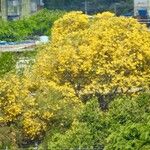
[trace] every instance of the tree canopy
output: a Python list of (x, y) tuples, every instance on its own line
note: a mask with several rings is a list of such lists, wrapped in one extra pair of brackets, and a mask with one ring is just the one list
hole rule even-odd
[[(0, 148), (2, 149), (6, 148), (7, 143), (18, 145), (20, 144), (38, 142), (43, 140), (48, 131), (50, 139), (47, 145), (49, 149), (62, 148), (87, 148), (124, 149), (129, 147), (132, 149), (149, 148), (149, 119), (150, 109), (149, 105), (150, 98), (149, 94), (138, 97), (135, 96), (144, 91), (149, 91), (150, 79), (150, 33), (147, 27), (139, 23), (134, 18), (118, 17), (109, 12), (98, 14), (93, 16), (89, 16), (80, 12), (70, 12), (55, 22), (52, 31), (51, 43), (41, 46), (41, 50), (38, 52), (35, 63), (32, 67), (26, 68), (22, 75), (11, 73), (5, 74), (0, 80)], [(6, 135), (11, 135), (10, 138), (5, 138), (3, 133), (6, 129)]]
[(150, 53), (149, 49), (150, 45), (150, 34), (148, 30), (145, 25), (142, 25), (132, 18), (121, 17), (117, 17), (112, 14), (107, 12), (105, 13), (99, 14), (90, 18), (86, 15), (79, 12), (71, 12), (66, 15), (62, 18), (55, 22), (52, 32), (52, 38), (51, 45), (47, 48), (47, 52), (44, 52), (38, 60), (42, 60), (43, 56), (45, 58), (44, 62), (39, 61), (37, 64), (37, 70), (36, 74), (42, 75), (42, 78), (45, 77), (48, 79), (53, 81), (59, 85), (69, 85), (75, 92), (76, 96), (80, 97), (87, 95), (97, 95), (100, 99), (101, 102), (104, 97), (102, 96), (110, 96), (121, 93), (133, 93), (140, 90), (144, 90), (148, 88), (149, 84), (149, 77), (150, 71), (149, 67), (150, 63)]

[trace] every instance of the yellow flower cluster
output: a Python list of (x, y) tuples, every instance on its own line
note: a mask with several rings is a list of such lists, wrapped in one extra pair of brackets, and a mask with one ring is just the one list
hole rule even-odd
[[(70, 117), (76, 114), (78, 110), (81, 103), (79, 99), (75, 98), (75, 94), (67, 86), (59, 86), (54, 82), (48, 80), (44, 80), (41, 75), (41, 80), (38, 80), (40, 76), (36, 76), (33, 69), (33, 72), (27, 72), (21, 77), (11, 74), (5, 77), (0, 80), (0, 124), (3, 126), (11, 124), (17, 125), (20, 129), (22, 135), (24, 136), (23, 139), (31, 140), (40, 139), (45, 135), (46, 130), (50, 128), (51, 121), (58, 119), (61, 125), (61, 120), (67, 119), (67, 118), (71, 119)], [(75, 109), (77, 105), (78, 109)]]
[(79, 11), (75, 11), (77, 12), (71, 12), (66, 15), (64, 15), (61, 19), (57, 20), (54, 24), (55, 28), (52, 29), (52, 39), (54, 43), (52, 44), (56, 44), (58, 40), (60, 40), (64, 38), (64, 35), (67, 39), (68, 34), (72, 33), (76, 33), (77, 31), (81, 31), (81, 32), (88, 27), (89, 23), (88, 20), (88, 16)]
[(31, 111), (27, 111), (29, 112), (24, 113), (23, 118), (24, 116), (23, 122), (22, 120), (23, 126), (23, 131), (25, 136), (32, 140), (33, 140), (38, 137), (40, 138), (42, 135), (42, 133), (46, 131), (46, 127), (47, 127), (45, 122), (40, 120), (40, 119), (35, 116), (37, 115), (38, 117), (37, 113)]
[(20, 100), (19, 90), (20, 86), (19, 78), (16, 77), (18, 76), (12, 75), (8, 76), (6, 76), (5, 79), (1, 79), (0, 82), (0, 106), (2, 113), (0, 113), (3, 116), (0, 116), (2, 119), (3, 117), (3, 121), (7, 122), (7, 123), (15, 120), (17, 116), (21, 114), (22, 112), (22, 104)]

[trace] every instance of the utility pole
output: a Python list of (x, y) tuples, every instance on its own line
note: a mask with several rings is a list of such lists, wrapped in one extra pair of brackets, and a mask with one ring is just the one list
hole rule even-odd
[(117, 13), (117, 6), (115, 2), (114, 7), (115, 16)]
[(114, 6), (114, 11), (117, 16), (118, 10), (116, 9), (118, 9), (117, 5), (118, 6), (121, 4), (119, 3), (115, 3)]
[(150, 0), (147, 0), (147, 4), (148, 16), (150, 16)]
[(84, 4), (85, 8), (85, 14), (88, 14), (88, 4), (87, 0), (85, 0)]

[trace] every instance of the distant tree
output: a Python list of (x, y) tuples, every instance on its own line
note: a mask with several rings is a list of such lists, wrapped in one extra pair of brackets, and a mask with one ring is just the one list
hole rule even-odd
[(131, 9), (133, 9), (133, 0), (48, 0), (44, 0), (45, 6), (46, 8), (53, 9), (59, 9), (76, 10), (80, 10), (84, 11), (85, 7), (85, 1), (86, 1), (88, 6), (87, 5), (89, 13), (91, 12), (93, 13), (101, 11), (112, 10), (114, 11), (114, 5), (119, 4), (118, 9), (117, 7), (119, 14), (120, 12), (120, 14), (124, 12), (128, 13), (126, 12), (131, 12)]

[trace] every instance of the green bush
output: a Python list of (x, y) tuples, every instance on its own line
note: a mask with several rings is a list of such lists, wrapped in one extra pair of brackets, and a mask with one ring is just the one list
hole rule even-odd
[(15, 54), (8, 52), (4, 53), (0, 53), (0, 76), (1, 76), (10, 71), (15, 69), (16, 61), (17, 63), (17, 58)]
[(41, 11), (34, 15), (29, 18), (30, 19), (28, 20), (33, 22), (31, 28), (32, 26), (32, 36), (37, 35), (48, 35), (48, 37), (51, 33), (51, 29), (53, 25), (54, 22), (59, 18), (63, 16), (65, 12), (64, 11), (54, 10), (56, 11), (52, 10), (49, 10), (45, 9)]
[(108, 134), (105, 140), (105, 149), (108, 150), (128, 150), (141, 149), (145, 150), (148, 147), (150, 147), (150, 121), (149, 123), (150, 115), (150, 94), (143, 94), (135, 98), (120, 98), (111, 103), (107, 116), (105, 119), (105, 121), (109, 127)]
[(16, 71), (16, 67), (17, 61), (20, 59), (18, 58), (22, 58), (26, 57), (24, 58), (34, 59), (36, 56), (37, 52), (36, 50), (34, 51), (28, 52), (30, 51), (18, 53), (14, 52), (4, 52), (0, 53), (0, 77), (5, 75), (7, 73), (11, 71), (15, 71), (14, 72)]
[(48, 139), (48, 149), (63, 149), (68, 148), (66, 149), (89, 148), (96, 149), (103, 150), (101, 149), (108, 150), (133, 150), (137, 149), (142, 150), (148, 150), (150, 147), (150, 120), (149, 122), (150, 116), (150, 94), (145, 93), (137, 97), (124, 97), (115, 99), (110, 105), (108, 112), (103, 112), (99, 109), (99, 105), (96, 99), (88, 102), (81, 111), (77, 118), (76, 123), (70, 128), (64, 132), (58, 132)]
[(124, 125), (126, 126), (121, 126), (116, 132), (112, 132), (107, 139), (107, 143), (105, 149), (106, 150), (149, 150), (150, 148), (150, 122), (147, 122), (143, 123), (131, 123)]
[[(15, 132), (12, 132), (15, 130), (13, 126), (6, 127), (0, 126), (0, 148), (1, 150), (4, 149), (9, 149), (14, 150), (18, 148), (17, 143), (16, 139), (15, 141), (17, 134), (16, 136)], [(17, 129), (16, 134), (18, 131)]]
[(32, 17), (22, 19), (15, 21), (6, 21), (0, 20), (0, 41), (17, 41), (27, 39), (34, 36), (46, 35), (50, 35), (51, 33), (51, 28), (55, 20), (56, 20), (60, 17), (66, 12), (62, 11), (54, 10), (56, 11), (50, 11), (46, 9), (44, 9), (40, 11), (31, 16)]
[(80, 114), (78, 118), (80, 122), (85, 123), (86, 123), (91, 132), (91, 134), (93, 142), (93, 147), (96, 149), (102, 149), (103, 147), (105, 136), (106, 138), (108, 128), (106, 123), (105, 122), (104, 117), (105, 119), (105, 113), (100, 110), (98, 101), (96, 100), (98, 99), (94, 99), (86, 103), (85, 107), (83, 109)]
[(64, 134), (55, 134), (52, 139), (48, 144), (48, 149), (86, 149), (88, 148), (93, 149), (93, 142), (92, 135), (90, 131), (90, 130), (85, 123), (74, 122), (71, 128), (72, 129), (70, 129)]
[(100, 111), (99, 109), (99, 105), (96, 99), (95, 99), (93, 100), (92, 100), (85, 105), (83, 109), (81, 109), (79, 114), (73, 123), (71, 127), (68, 127), (68, 129), (64, 131), (58, 131), (48, 138), (46, 142), (48, 143), (48, 149), (96, 149), (100, 150), (103, 149), (103, 140), (105, 136), (104, 133), (106, 132), (103, 130), (107, 130), (101, 119), (103, 115)]
[(114, 101), (110, 104), (109, 110), (107, 114), (107, 119), (106, 119), (109, 124), (110, 125), (112, 130), (114, 130), (118, 127), (122, 125), (124, 125), (130, 123), (144, 123), (146, 121), (147, 123), (147, 116), (149, 116), (150, 110), (150, 94), (146, 93), (134, 98), (129, 97), (123, 98), (119, 98)]

